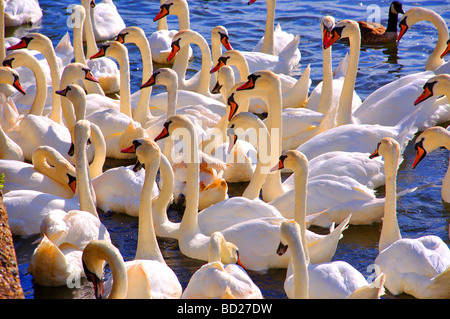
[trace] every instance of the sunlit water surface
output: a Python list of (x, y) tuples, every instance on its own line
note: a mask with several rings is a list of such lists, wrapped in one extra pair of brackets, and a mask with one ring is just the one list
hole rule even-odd
[[(404, 161), (399, 169), (398, 190), (422, 185), (416, 192), (402, 196), (398, 201), (398, 219), (403, 237), (413, 238), (426, 235), (437, 235), (449, 245), (448, 227), (450, 216), (450, 208), (441, 202), (440, 189), (448, 164), (449, 152), (445, 150), (435, 150), (415, 169), (410, 168), (415, 155), (411, 142), (404, 153)], [(382, 25), (387, 25), (387, 12), (390, 1), (297, 1), (277, 0), (276, 23), (281, 23), (282, 29), (301, 36), (299, 48), (302, 54), (301, 63), (291, 75), (298, 77), (307, 65), (311, 64), (312, 89), (322, 80), (322, 61), (320, 21), (324, 15), (333, 15), (337, 21), (343, 19), (366, 20), (373, 11), (368, 10), (368, 6), (375, 3), (380, 5)], [(398, 45), (362, 47), (355, 90), (363, 100), (378, 88), (400, 77), (423, 70), (427, 57), (434, 48), (437, 38), (437, 30), (429, 23), (418, 23), (409, 30)], [(246, 0), (189, 1), (191, 28), (202, 34), (209, 43), (212, 28), (223, 24), (228, 30), (232, 46), (236, 49), (250, 51), (263, 35), (266, 15), (265, 1), (260, 0), (248, 7)], [(373, 274), (370, 267), (378, 253), (378, 241), (381, 228), (381, 222), (365, 226), (349, 226), (339, 244), (333, 260), (344, 260), (356, 268), (367, 278)], [(27, 271), (31, 255), (36, 245), (31, 243), (39, 236), (14, 237), (22, 285), (26, 298), (93, 298), (92, 286), (83, 278), (80, 288), (59, 287), (55, 288), (43, 287), (33, 284), (32, 277)], [(72, 33), (66, 23), (69, 13), (67, 4), (60, 1), (40, 0), (44, 14), (43, 20), (37, 26), (8, 29), (6, 34), (19, 37), (32, 30), (40, 32), (50, 37), (55, 46), (66, 32)], [(134, 258), (137, 242), (138, 220), (123, 214), (99, 212), (101, 220), (109, 230), (113, 242), (120, 250), (125, 260)], [(159, 10), (159, 1), (115, 0), (116, 5), (127, 26), (138, 25), (149, 35), (155, 31), (157, 24), (152, 20)], [(175, 240), (159, 239), (161, 250), (168, 264), (175, 271), (184, 289), (192, 275), (204, 262), (191, 259), (182, 255)], [(265, 298), (286, 298), (283, 287), (285, 269), (274, 269), (265, 273), (249, 272), (250, 276), (260, 288)], [(450, 4), (446, 1), (424, 1), (403, 1), (405, 11), (414, 6), (424, 6), (438, 12), (448, 22), (450, 18)], [(132, 92), (136, 91), (140, 85), (142, 64), (138, 49), (132, 45), (127, 45), (130, 54)], [(348, 50), (348, 46), (342, 41), (333, 46), (333, 66), (335, 67)], [(189, 67), (189, 75), (200, 69), (199, 49), (193, 46), (195, 57)], [(245, 188), (245, 184), (229, 184), (230, 194), (239, 196)], [(181, 219), (174, 210), (169, 210), (169, 217), (175, 221)], [(105, 168), (125, 164), (117, 161), (107, 161)], [(176, 19), (169, 15), (169, 25), (175, 29), (178, 25)], [(161, 87), (155, 87), (153, 95), (163, 91)], [(384, 188), (379, 188), (379, 196), (384, 196)], [(395, 298), (388, 293), (383, 298)], [(398, 298), (411, 298), (405, 294)], [(108, 267), (105, 275), (110, 275)], [(319, 232), (323, 229), (311, 229)]]

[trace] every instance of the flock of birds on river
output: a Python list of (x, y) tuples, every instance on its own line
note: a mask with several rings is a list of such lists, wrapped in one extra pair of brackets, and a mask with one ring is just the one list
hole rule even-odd
[[(299, 37), (274, 26), (276, 0), (267, 0), (267, 19), (264, 36), (252, 51), (233, 50), (226, 27), (218, 26), (211, 31), (211, 48), (203, 36), (190, 28), (188, 1), (184, 0), (161, 1), (160, 11), (153, 18), (159, 28), (148, 37), (139, 26), (126, 26), (111, 0), (83, 0), (73, 7), (73, 39), (67, 33), (55, 47), (46, 35), (33, 31), (18, 39), (0, 35), (1, 85), (0, 173), (4, 174), (3, 198), (13, 236), (40, 234), (28, 268), (36, 285), (61, 287), (74, 277), (86, 277), (93, 285), (96, 298), (263, 298), (262, 294), (245, 270), (264, 271), (273, 268), (286, 268), (284, 289), (288, 298), (381, 298), (387, 290), (393, 295), (408, 294), (416, 298), (450, 298), (450, 248), (440, 237), (402, 238), (396, 214), (397, 198), (415, 189), (397, 192), (397, 173), (407, 143), (414, 138), (416, 153), (414, 168), (435, 148), (450, 148), (450, 131), (442, 126), (450, 120), (450, 64), (443, 59), (450, 50), (449, 31), (440, 14), (423, 7), (404, 8), (398, 0), (390, 4), (388, 26), (323, 17), (320, 26), (322, 32), (323, 80), (312, 90), (309, 65), (297, 79), (288, 74), (300, 63)], [(423, 69), (378, 88), (363, 101), (354, 90), (361, 44), (399, 43), (404, 34), (417, 22), (430, 21), (438, 31), (438, 40)], [(382, 222), (374, 279), (370, 282), (348, 262), (331, 260), (347, 227)], [(135, 259), (125, 262), (96, 210), (133, 215), (140, 221)], [(158, 244), (158, 238), (176, 238), (182, 255), (206, 262), (190, 279), (185, 290), (165, 261)], [(37, 0), (1, 1), (1, 28), (38, 21), (43, 16)], [(138, 46), (142, 59), (142, 84), (137, 92), (131, 93), (128, 43)], [(349, 52), (333, 72), (331, 62), (332, 46), (337, 40), (348, 38)], [(191, 45), (200, 47), (201, 69), (187, 80), (186, 70), (194, 55)], [(228, 196), (228, 183), (249, 182), (242, 196)], [(135, 165), (104, 169), (106, 158), (137, 161)], [(172, 203), (184, 211), (181, 222), (172, 222), (166, 211)], [(450, 173), (445, 175), (442, 186), (442, 200), (450, 203)], [(178, 16), (179, 30), (168, 29), (167, 15)], [(103, 283), (104, 264), (109, 264), (112, 276)], [(323, 227), (328, 233), (319, 234), (307, 229), (312, 225)], [(153, 85), (166, 86), (166, 92), (152, 95)], [(385, 198), (376, 197), (374, 189), (385, 185)], [(284, 182), (281, 177), (282, 172), (292, 173)], [(22, 8), (27, 12), (13, 16)]]

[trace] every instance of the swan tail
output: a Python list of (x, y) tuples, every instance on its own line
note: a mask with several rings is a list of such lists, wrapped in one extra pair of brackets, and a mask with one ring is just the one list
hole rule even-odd
[(441, 273), (433, 278), (429, 287), (428, 286), (428, 291), (432, 292), (433, 298), (443, 298), (447, 299), (450, 298), (450, 265), (446, 270)]
[(343, 77), (345, 77), (349, 60), (349, 55), (347, 52), (346, 55), (341, 60), (339, 64), (333, 73), (333, 78), (335, 79)]
[[(300, 36), (296, 35), (292, 41), (284, 47), (282, 51), (278, 54), (279, 60), (278, 66), (279, 65), (288, 65), (289, 67), (289, 73), (299, 62), (301, 57), (300, 52), (298, 48), (300, 41)], [(278, 73), (284, 73), (288, 70), (285, 70), (285, 72), (275, 72)]]
[(310, 72), (310, 64), (308, 64), (304, 71), (291, 90), (289, 90), (289, 93), (283, 95), (283, 108), (295, 108), (302, 107), (305, 105), (308, 98), (308, 94), (310, 87), (311, 83)]
[(379, 299), (382, 295), (386, 294), (385, 293), (384, 285), (385, 277), (384, 273), (382, 273), (370, 284), (359, 288), (353, 292), (350, 296), (346, 297), (349, 299)]
[(69, 32), (66, 32), (66, 33), (61, 39), (55, 48), (55, 52), (62, 58), (63, 67), (67, 65), (71, 62), (74, 57), (74, 49), (72, 45), (70, 40), (70, 36)]
[(421, 108), (420, 107), (410, 114), (406, 116), (395, 126), (399, 128), (399, 133), (395, 139), (399, 144), (401, 148), (401, 152), (403, 152), (408, 142), (408, 141), (412, 139), (414, 135), (418, 131), (418, 127), (416, 124), (419, 112)]

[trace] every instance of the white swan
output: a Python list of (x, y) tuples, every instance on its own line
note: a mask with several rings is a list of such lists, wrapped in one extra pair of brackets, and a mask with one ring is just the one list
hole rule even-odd
[[(141, 195), (141, 202), (139, 212), (139, 227), (136, 254), (134, 259), (125, 263), (127, 269), (128, 287), (127, 298), (146, 298), (157, 299), (180, 298), (182, 293), (182, 287), (176, 275), (173, 271), (166, 263), (159, 248), (153, 224), (152, 202), (150, 196), (152, 194), (157, 172), (160, 164), (160, 150), (157, 144), (149, 139), (134, 140), (131, 146), (121, 151), (126, 152), (135, 152), (140, 163), (145, 164), (145, 179)], [(106, 288), (114, 284), (112, 278), (105, 284)]]
[(128, 158), (135, 155), (121, 153), (120, 150), (130, 143), (133, 139), (144, 136), (144, 131), (139, 122), (132, 120), (132, 114), (130, 84), (130, 68), (127, 48), (122, 44), (116, 41), (108, 41), (101, 46), (99, 50), (91, 59), (106, 56), (110, 56), (118, 61), (120, 69), (120, 93), (119, 110), (115, 107), (110, 105), (118, 105), (112, 99), (94, 94), (89, 94), (86, 96), (88, 105), (97, 105), (99, 110), (90, 114), (86, 114), (86, 119), (96, 124), (101, 128), (107, 144), (107, 157), (118, 158)]
[[(80, 5), (75, 5), (72, 12), (73, 22), (73, 42), (75, 62), (86, 64), (92, 71), (94, 75), (100, 82), (96, 84), (84, 82), (88, 93), (96, 93), (102, 95), (118, 92), (120, 87), (120, 74), (116, 63), (108, 57), (91, 60), (86, 58), (86, 56), (91, 56), (96, 53), (98, 49), (93, 30), (91, 13), (90, 0), (82, 0)], [(86, 53), (85, 53), (83, 44), (86, 43)]]
[(104, 41), (109, 40), (115, 37), (120, 31), (126, 27), (124, 22), (112, 0), (103, 0), (99, 3), (97, 3), (93, 0), (92, 0), (90, 5), (91, 13), (90, 12), (92, 26), (96, 41)]
[(352, 266), (346, 262), (342, 261), (336, 261), (313, 265), (309, 264), (307, 249), (303, 243), (302, 235), (304, 231), (299, 224), (292, 220), (288, 220), (283, 222), (280, 228), (281, 238), (280, 245), (277, 251), (280, 255), (285, 253), (287, 249), (291, 249), (291, 264), (284, 283), (284, 287), (287, 297), (292, 299), (379, 299), (384, 293), (384, 274), (379, 275), (373, 282), (369, 284), (362, 274)]
[(445, 21), (441, 16), (431, 9), (419, 7), (414, 7), (406, 11), (399, 23), (400, 30), (397, 41), (400, 41), (403, 36), (411, 26), (418, 22), (425, 21), (431, 22), (436, 28), (438, 32), (438, 39), (435, 48), (429, 56), (425, 65), (425, 70), (430, 71), (434, 71), (445, 63), (441, 56), (446, 47), (446, 42), (449, 37), (449, 32)]
[[(265, 30), (264, 37), (261, 38), (253, 50), (253, 51), (267, 53), (265, 54), (279, 55), (282, 50), (294, 39), (294, 35), (287, 32), (281, 30), (281, 27), (278, 23), (274, 30), (275, 13), (276, 5), (276, 0), (267, 0), (266, 3), (267, 8)], [(299, 62), (301, 56), (298, 48), (294, 55)], [(250, 5), (257, 1), (257, 0), (251, 0), (247, 3)]]
[[(176, 115), (167, 120), (165, 129), (157, 139), (169, 136), (178, 128), (185, 128), (190, 133), (186, 136), (191, 142), (186, 155), (189, 174), (187, 179), (188, 191), (186, 198), (186, 208), (179, 228), (178, 237), (180, 251), (189, 257), (202, 260), (208, 260), (208, 248), (210, 237), (201, 232), (198, 220), (198, 194), (199, 170), (198, 151), (192, 142), (196, 137), (196, 133), (190, 121), (184, 115)], [(279, 225), (285, 218), (257, 218), (242, 222), (221, 230), (226, 240), (238, 246), (241, 252), (242, 261), (248, 269), (261, 271), (271, 268), (287, 267), (288, 257), (277, 258), (273, 255), (276, 248), (271, 240), (279, 238)], [(319, 262), (331, 259), (334, 253), (338, 241), (347, 223), (343, 223), (327, 235), (311, 234), (310, 241), (315, 242), (314, 249), (314, 261)], [(250, 240), (248, 238), (258, 238), (258, 242)]]
[[(173, 64), (174, 60), (168, 61), (167, 57), (170, 55), (172, 39), (180, 30), (190, 29), (189, 10), (188, 4), (186, 0), (161, 0), (160, 3), (161, 4), (159, 13), (153, 19), (154, 22), (158, 21), (158, 25), (157, 29), (148, 39), (152, 52), (152, 58), (154, 62), (162, 65)], [(177, 15), (179, 26), (179, 30), (169, 30), (166, 15)], [(191, 47), (187, 51), (188, 60), (193, 60), (193, 51)]]
[(400, 148), (397, 142), (391, 138), (383, 138), (374, 153), (384, 157), (386, 173), (386, 197), (384, 218), (378, 246), (379, 253), (375, 260), (375, 270), (377, 275), (382, 271), (385, 275), (385, 286), (392, 294), (397, 295), (404, 293), (411, 295), (417, 298), (450, 298), (450, 249), (442, 239), (433, 235), (424, 236), (419, 238), (402, 238), (397, 219), (396, 204), (396, 190), (398, 159), (400, 152)]
[(59, 209), (64, 211), (77, 210), (81, 210), (89, 212), (98, 218), (95, 201), (95, 194), (93, 191), (89, 174), (86, 150), (88, 137), (90, 137), (91, 123), (84, 121), (80, 121), (74, 128), (75, 151), (76, 173), (77, 182), (75, 194), (70, 198), (65, 198), (32, 190), (20, 190), (12, 191), (4, 195), (4, 202), (7, 209), (12, 233), (16, 235), (27, 235), (40, 233), (40, 226), (45, 217), (55, 209)]
[(12, 27), (19, 26), (25, 24), (33, 24), (41, 20), (43, 16), (42, 10), (37, 0), (24, 0), (26, 1), (18, 0), (12, 0), (8, 1), (5, 1), (5, 12), (4, 19), (6, 27)]
[(71, 164), (54, 149), (48, 146), (40, 146), (34, 151), (32, 159), (32, 164), (17, 160), (8, 160), (4, 159), (0, 160), (0, 171), (5, 174), (5, 182), (2, 191), (5, 194), (13, 190), (19, 190), (23, 189), (34, 190), (66, 198), (73, 197), (75, 190), (76, 175), (75, 170)]
[[(262, 293), (242, 267), (236, 263), (240, 263), (238, 249), (233, 243), (228, 243), (220, 232), (216, 232), (211, 235), (209, 250), (209, 258), (208, 263), (204, 265), (193, 274), (189, 281), (187, 286), (182, 295), (181, 299), (188, 299), (221, 298), (227, 294), (231, 294), (234, 298), (243, 299), (262, 299)], [(222, 263), (223, 255), (228, 255), (229, 260)], [(226, 294), (227, 286), (229, 290)]]
[[(310, 67), (308, 66), (304, 71), (298, 80), (293, 77), (283, 74), (278, 74), (280, 79), (283, 97), (283, 108), (298, 108), (303, 105), (307, 100), (309, 88), (311, 83), (310, 76)], [(235, 67), (240, 76), (235, 78), (235, 83), (245, 80), (252, 73), (257, 71), (267, 69), (256, 63), (252, 68), (249, 64), (242, 51), (235, 50), (228, 50), (220, 56), (216, 65), (209, 71), (213, 73), (227, 65)], [(263, 101), (254, 98), (250, 100), (249, 111), (256, 113), (267, 112), (267, 107)]]

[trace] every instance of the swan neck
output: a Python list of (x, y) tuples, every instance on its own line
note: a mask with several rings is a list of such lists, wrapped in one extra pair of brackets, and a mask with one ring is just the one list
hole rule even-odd
[(119, 64), (120, 72), (120, 112), (132, 118), (131, 110), (130, 75), (130, 71), (128, 54), (129, 53), (125, 52), (118, 57), (117, 56), (117, 60)]
[(99, 176), (103, 173), (103, 168), (106, 158), (106, 144), (102, 133), (99, 127), (94, 127), (94, 123), (92, 126), (91, 134), (94, 145), (95, 151), (93, 160), (89, 166), (89, 170), (91, 179), (93, 179)]
[(166, 156), (161, 153), (160, 173), (163, 184), (159, 194), (152, 209), (153, 211), (153, 217), (155, 225), (161, 225), (168, 221), (166, 210), (171, 201), (173, 192), (174, 184), (174, 174), (170, 163)]
[(308, 299), (309, 289), (308, 259), (305, 254), (304, 245), (302, 241), (303, 233), (294, 235), (295, 240), (290, 243), (289, 244), (291, 251), (291, 258), (293, 273), (294, 299)]
[(185, 211), (180, 226), (180, 232), (187, 233), (200, 233), (200, 229), (198, 223), (199, 186), (199, 157), (198, 148), (196, 147), (197, 135), (193, 127), (188, 128), (188, 136), (184, 137), (183, 141), (184, 143), (186, 157), (185, 160), (187, 164), (187, 179), (186, 188), (187, 186)]
[(349, 35), (350, 47), (349, 60), (348, 64), (345, 78), (339, 101), (339, 106), (337, 114), (336, 121), (338, 126), (353, 123), (352, 109), (353, 95), (354, 89), (358, 68), (360, 49), (361, 41), (361, 37), (358, 28), (356, 31), (353, 27), (350, 37)]
[(153, 189), (160, 160), (152, 160), (145, 161), (145, 177), (140, 200), (139, 215), (139, 220), (138, 241), (135, 259), (156, 260), (165, 263), (158, 245), (153, 223), (152, 210), (152, 198), (151, 196)]
[[(190, 50), (190, 46), (183, 46), (178, 53), (173, 64), (172, 69), (177, 73), (178, 77), (178, 82), (181, 86), (185, 80), (185, 76), (187, 69), (189, 61)], [(185, 7), (183, 11), (177, 14), (176, 15), (178, 19), (179, 23), (179, 31), (186, 30), (190, 29), (189, 8)]]
[(333, 88), (332, 81), (333, 81), (332, 66), (332, 47), (327, 48), (325, 51), (322, 47), (323, 57), (323, 74), (322, 89), (321, 94), (318, 105), (317, 111), (321, 113), (326, 114), (329, 110), (332, 102), (333, 96), (332, 92)]
[(276, 4), (276, 0), (272, 0), (271, 2), (270, 0), (266, 2), (267, 4), (267, 13), (264, 37), (263, 43), (262, 47), (261, 52), (268, 54), (274, 55), (275, 50), (274, 49), (274, 28), (275, 16)]
[(430, 70), (434, 70), (445, 62), (440, 56), (442, 52), (446, 49), (447, 43), (446, 43), (449, 38), (449, 32), (446, 24), (442, 17), (433, 11), (427, 10), (423, 16), (422, 15), (423, 20), (426, 20), (432, 23), (436, 28), (438, 32), (438, 38), (437, 43), (433, 51), (430, 55), (426, 63), (425, 68), (426, 71)]
[(96, 209), (96, 205), (92, 196), (95, 196), (95, 193), (91, 191), (92, 187), (88, 165), (88, 161), (86, 151), (86, 142), (88, 141), (83, 140), (81, 144), (78, 139), (75, 149), (76, 166), (77, 184), (76, 189), (76, 193), (78, 193), (80, 204), (80, 210), (86, 211), (91, 213), (98, 218), (98, 215)]
[(387, 159), (385, 156), (385, 174), (386, 178), (385, 189), (385, 209), (382, 227), (379, 244), (379, 250), (380, 252), (398, 240), (401, 239), (401, 235), (398, 223), (396, 210), (397, 206), (396, 204), (397, 198), (397, 189), (396, 185), (397, 181), (398, 156), (396, 160), (394, 157), (390, 158), (389, 159), (389, 155)]
[[(135, 43), (139, 50), (140, 50), (143, 68), (142, 71), (142, 84), (151, 77), (153, 73), (153, 69), (152, 56), (150, 46), (145, 36), (142, 38), (140, 37)], [(152, 92), (152, 87), (148, 87), (141, 90), (140, 93), (139, 100), (134, 112), (133, 117), (134, 120), (144, 124), (150, 115), (151, 117), (151, 112), (149, 108), (151, 94)]]
[(5, 25), (4, 18), (5, 8), (5, 4), (3, 0), (2, 0), (0, 4), (0, 29), (1, 27), (0, 36), (0, 61), (2, 61), (4, 60), (6, 56), (5, 39)]
[(215, 262), (221, 262), (221, 251), (222, 243), (221, 236), (215, 236), (213, 233), (210, 238), (209, 248), (208, 255), (208, 263)]
[(83, 31), (84, 29), (84, 35), (86, 43), (86, 52), (89, 57), (97, 53), (98, 51), (97, 43), (96, 42), (93, 27), (93, 21), (94, 13), (95, 13), (94, 9), (89, 6), (85, 8), (86, 14)]
[(202, 60), (200, 72), (200, 77), (197, 92), (203, 95), (208, 96), (210, 91), (209, 92), (210, 80), (210, 71), (212, 63), (211, 52), (208, 44), (204, 38), (199, 35), (193, 43), (198, 45), (200, 49), (201, 53)]
[(47, 97), (47, 81), (44, 73), (39, 63), (36, 59), (29, 57), (31, 58), (25, 57), (27, 58), (23, 59), (21, 64), (30, 68), (35, 76), (36, 88), (36, 93), (35, 98), (31, 107), (29, 114), (37, 115), (38, 116), (42, 116), (44, 110)]
[[(306, 243), (306, 222), (307, 200), (307, 173), (302, 169), (300, 170), (296, 170), (294, 177), (295, 187), (295, 207), (294, 220), (299, 224), (301, 231), (301, 237), (302, 243)], [(309, 258), (308, 250), (306, 249), (304, 253), (307, 259)]]
[[(158, 20), (157, 31), (164, 30), (168, 30), (168, 26), (167, 19), (168, 18), (164, 17)], [(163, 5), (165, 2), (165, 0), (160, 0), (160, 5)]]

